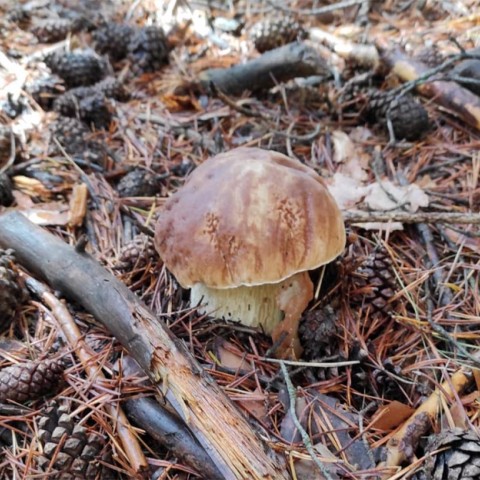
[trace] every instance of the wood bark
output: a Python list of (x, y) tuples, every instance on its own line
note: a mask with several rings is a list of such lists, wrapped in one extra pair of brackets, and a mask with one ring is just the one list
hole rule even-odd
[(313, 48), (301, 42), (294, 42), (267, 52), (259, 57), (242, 64), (227, 68), (219, 68), (204, 70), (199, 77), (199, 85), (208, 91), (212, 82), (217, 89), (227, 94), (237, 95), (247, 91), (254, 91), (271, 88), (278, 82), (284, 82), (293, 78), (317, 75), (325, 75), (331, 73), (325, 62)]
[[(480, 97), (453, 81), (434, 81), (432, 82), (420, 83), (417, 87), (417, 91), (421, 94), (429, 98), (434, 98), (434, 101), (448, 110), (474, 128), (480, 129)], [(385, 64), (404, 81), (409, 81), (416, 80), (422, 77), (430, 68), (422, 63), (412, 59), (406, 54), (399, 50), (387, 50), (383, 49), (381, 57)]]
[(42, 277), (54, 288), (70, 299), (80, 304), (107, 328), (118, 339), (149, 377), (161, 395), (168, 400), (174, 409), (190, 428), (210, 456), (225, 479), (280, 480), (289, 478), (284, 462), (279, 459), (214, 381), (202, 368), (189, 352), (183, 342), (173, 337), (165, 325), (121, 282), (112, 275), (87, 253), (75, 249), (40, 227), (36, 226), (17, 211), (0, 215), (0, 247), (14, 249), (19, 262), (31, 271)]

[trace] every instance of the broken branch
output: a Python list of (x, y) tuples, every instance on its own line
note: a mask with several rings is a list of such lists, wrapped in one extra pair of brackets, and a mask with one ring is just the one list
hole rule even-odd
[(19, 213), (12, 212), (0, 215), (0, 245), (4, 248), (14, 248), (19, 262), (31, 271), (45, 278), (51, 286), (81, 305), (108, 329), (122, 344), (149, 377), (160, 394), (167, 399), (207, 451), (226, 480), (254, 479), (263, 480), (271, 479), (286, 480), (288, 476), (284, 464), (252, 428), (247, 420), (189, 352), (183, 342), (173, 337), (169, 330), (137, 296), (86, 253), (79, 252), (42, 228), (35, 225)]

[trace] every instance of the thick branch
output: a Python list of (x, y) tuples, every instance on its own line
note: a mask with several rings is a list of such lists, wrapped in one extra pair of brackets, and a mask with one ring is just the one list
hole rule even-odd
[(202, 72), (199, 77), (200, 85), (204, 88), (209, 89), (212, 83), (221, 91), (227, 94), (240, 94), (245, 91), (255, 91), (272, 87), (278, 82), (284, 82), (294, 78), (315, 75), (325, 75), (330, 73), (325, 61), (321, 58), (314, 48), (299, 42), (294, 42), (267, 52), (257, 58), (240, 65), (236, 65), (230, 68), (223, 68), (209, 69)]
[(283, 464), (260, 438), (215, 382), (206, 374), (181, 341), (175, 339), (166, 327), (127, 287), (108, 272), (86, 253), (79, 252), (45, 230), (33, 224), (19, 213), (11, 212), (0, 216), (0, 245), (4, 248), (14, 248), (18, 261), (31, 271), (45, 278), (55, 289), (80, 304), (106, 326), (136, 360), (157, 388), (189, 426), (211, 457), (227, 480), (240, 479), (287, 479), (288, 475)]

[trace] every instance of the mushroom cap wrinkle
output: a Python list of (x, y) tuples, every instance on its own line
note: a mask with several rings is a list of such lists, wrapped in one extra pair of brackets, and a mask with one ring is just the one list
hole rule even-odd
[(185, 289), (200, 282), (211, 288), (223, 289), (280, 282), (296, 273), (316, 268), (331, 261), (341, 253), (345, 244), (345, 231), (341, 213), (322, 179), (315, 171), (298, 161), (277, 152), (243, 147), (210, 158), (194, 170), (185, 183), (166, 203), (156, 225), (155, 243), (164, 263)]

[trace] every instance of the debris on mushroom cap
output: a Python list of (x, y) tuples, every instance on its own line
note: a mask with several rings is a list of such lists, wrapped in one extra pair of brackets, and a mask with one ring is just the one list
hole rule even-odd
[(183, 287), (189, 288), (198, 283), (214, 288), (220, 289), (280, 282), (298, 272), (314, 269), (333, 260), (343, 250), (345, 243), (345, 231), (341, 213), (321, 178), (313, 170), (299, 162), (277, 152), (243, 147), (210, 158), (194, 170), (183, 186), (166, 203), (157, 223), (155, 239), (156, 246), (167, 267)]

